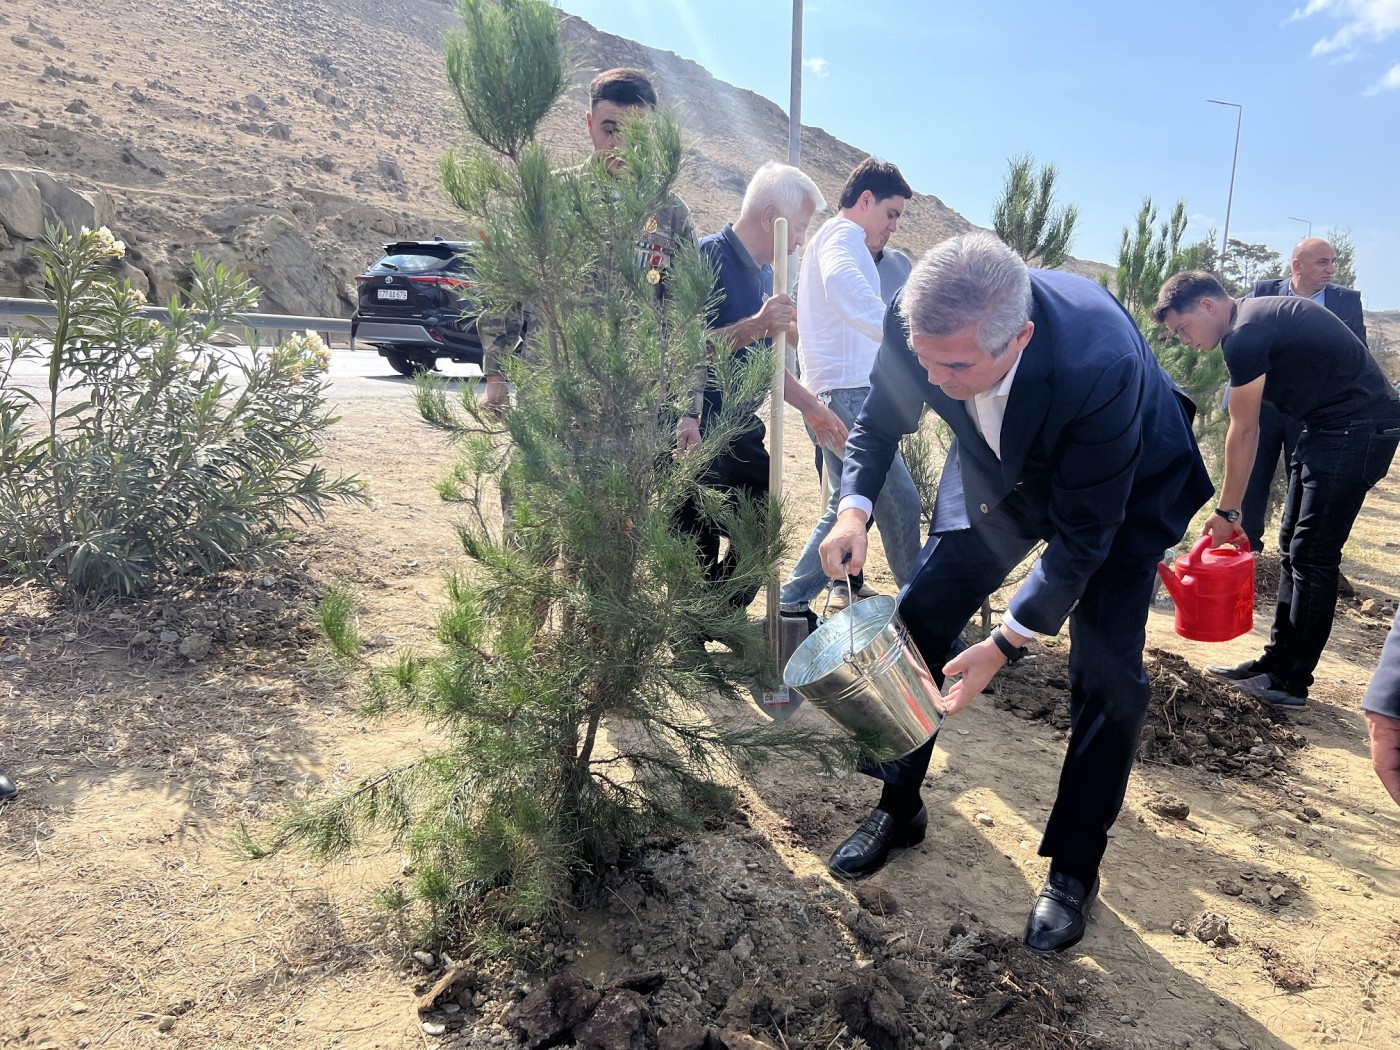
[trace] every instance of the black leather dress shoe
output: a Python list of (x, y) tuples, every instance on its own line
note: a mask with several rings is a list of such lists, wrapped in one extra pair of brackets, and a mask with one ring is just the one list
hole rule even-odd
[(836, 877), (846, 879), (859, 879), (874, 873), (884, 866), (892, 850), (916, 845), (924, 840), (927, 827), (927, 809), (921, 804), (917, 813), (906, 821), (897, 822), (887, 811), (875, 808), (858, 829), (835, 850), (828, 862), (828, 870)]
[(1051, 871), (1030, 913), (1023, 938), (1025, 944), (1030, 950), (1039, 954), (1049, 954), (1063, 951), (1078, 943), (1084, 936), (1090, 911), (1100, 884), (1097, 879), (1086, 893), (1083, 883), (1069, 875)]
[(2, 770), (0, 770), (0, 803), (8, 801), (14, 798), (18, 795), (18, 790), (8, 775)]

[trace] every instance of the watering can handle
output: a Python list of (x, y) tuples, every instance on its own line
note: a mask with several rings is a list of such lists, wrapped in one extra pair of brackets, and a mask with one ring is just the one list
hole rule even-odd
[[(1210, 538), (1209, 534), (1203, 534), (1195, 543), (1186, 556), (1188, 568), (1196, 565), (1200, 562), (1202, 555), (1210, 548)], [(1239, 551), (1247, 553), (1251, 550), (1248, 538), (1242, 531), (1229, 541), (1228, 545), (1235, 547)]]

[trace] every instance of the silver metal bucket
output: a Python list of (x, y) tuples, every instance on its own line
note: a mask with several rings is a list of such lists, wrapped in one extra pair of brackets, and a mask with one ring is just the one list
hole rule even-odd
[(905, 756), (935, 736), (942, 721), (941, 693), (898, 615), (894, 597), (878, 596), (859, 601), (828, 619), (800, 645), (784, 668), (784, 684), (798, 691), (860, 743), (876, 763)]

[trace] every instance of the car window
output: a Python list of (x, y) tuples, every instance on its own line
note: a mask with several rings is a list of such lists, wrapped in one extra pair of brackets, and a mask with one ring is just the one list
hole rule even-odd
[(456, 257), (425, 252), (423, 253), (398, 253), (388, 255), (376, 262), (371, 269), (376, 271), (404, 273), (408, 274), (445, 269), (456, 269), (455, 265), (449, 267), (444, 264), (451, 262), (456, 263)]

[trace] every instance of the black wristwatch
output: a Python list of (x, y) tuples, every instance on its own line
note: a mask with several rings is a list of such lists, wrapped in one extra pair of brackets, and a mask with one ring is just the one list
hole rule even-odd
[(1008, 664), (1016, 664), (1028, 655), (1028, 648), (1025, 646), (1015, 647), (1004, 635), (1000, 626), (991, 629), (990, 636), (994, 643), (1006, 659)]
[(1225, 519), (1228, 523), (1234, 524), (1239, 520), (1241, 513), (1240, 509), (1228, 510), (1217, 506), (1214, 511), (1215, 514), (1220, 516)]

